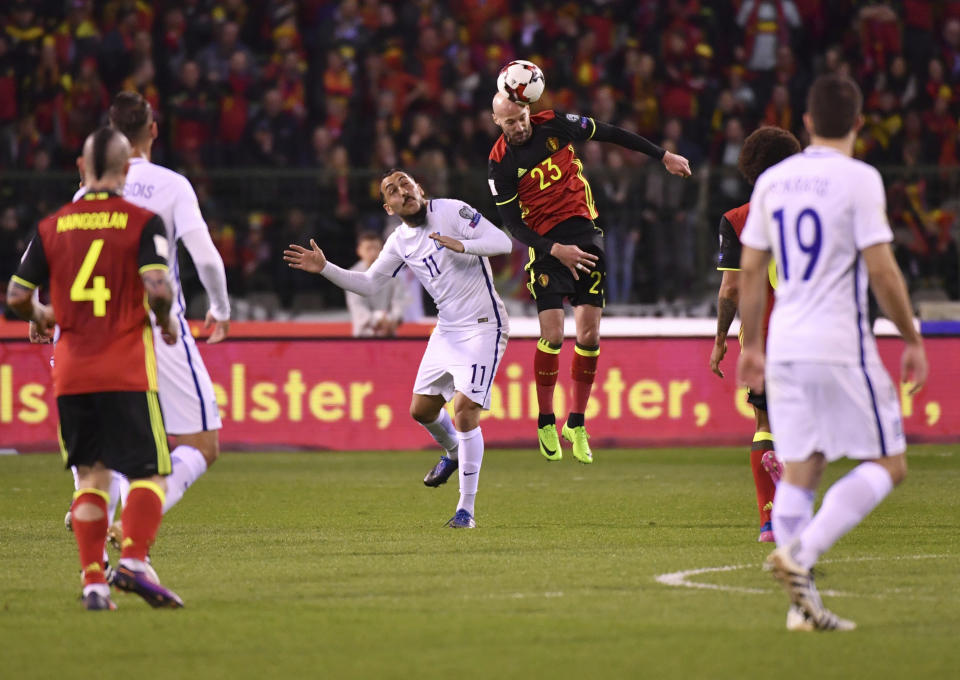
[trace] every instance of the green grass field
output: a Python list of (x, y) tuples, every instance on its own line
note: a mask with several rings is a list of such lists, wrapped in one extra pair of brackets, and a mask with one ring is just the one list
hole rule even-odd
[[(0, 678), (582, 678), (936, 678), (957, 677), (960, 650), (960, 446), (928, 446), (911, 449), (911, 476), (871, 517), (827, 554), (819, 583), (827, 605), (860, 625), (853, 633), (813, 634), (785, 632), (786, 597), (759, 566), (769, 547), (755, 543), (758, 525), (745, 449), (601, 451), (590, 468), (568, 460), (547, 464), (535, 452), (489, 451), (481, 475), (475, 532), (441, 528), (456, 507), (456, 482), (428, 490), (419, 481), (435, 460), (432, 452), (339, 454), (226, 454), (168, 516), (152, 554), (158, 573), (187, 603), (182, 611), (154, 611), (136, 597), (117, 593), (118, 612), (89, 614), (81, 610), (76, 545), (61, 523), (70, 499), (71, 480), (54, 455), (0, 456)], [(726, 566), (734, 568), (691, 575), (687, 581), (718, 586), (714, 589), (668, 586), (656, 581), (660, 574)], [(850, 465), (831, 466), (831, 482)]]

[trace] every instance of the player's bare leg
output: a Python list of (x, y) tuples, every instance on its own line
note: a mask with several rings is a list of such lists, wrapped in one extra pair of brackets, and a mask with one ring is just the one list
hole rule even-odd
[(454, 471), (458, 470), (458, 458), (459, 442), (455, 428), (449, 414), (444, 407), (446, 403), (441, 395), (414, 394), (411, 401), (410, 412), (412, 418), (424, 427), (445, 451), (440, 460), (424, 478), (424, 484), (429, 487), (437, 487), (445, 483)]
[(593, 459), (585, 426), (584, 416), (596, 374), (599, 354), (599, 326), (603, 308), (584, 304), (574, 308), (577, 336), (577, 340), (571, 368), (571, 375), (573, 382), (573, 405), (562, 431), (563, 437), (573, 444), (573, 454), (582, 463), (591, 463)]
[(484, 443), (479, 422), (482, 406), (460, 392), (456, 392), (454, 398), (455, 423), (459, 445), (460, 460), (459, 465), (460, 496), (455, 515), (448, 521), (447, 526), (454, 528), (475, 528), (476, 524), (474, 519), (476, 494), (484, 450)]
[(775, 542), (771, 517), (777, 481), (781, 478), (782, 467), (774, 452), (774, 442), (769, 423), (767, 412), (754, 406), (756, 427), (750, 454), (750, 462), (755, 484), (756, 495), (761, 524), (758, 542)]
[(554, 394), (559, 372), (559, 355), (563, 341), (564, 313), (562, 308), (544, 310), (539, 313), (540, 335), (534, 360), (535, 380), (539, 413), (538, 418), (538, 439), (540, 452), (547, 460), (555, 461), (562, 459), (562, 451), (556, 425), (556, 418), (554, 408)]

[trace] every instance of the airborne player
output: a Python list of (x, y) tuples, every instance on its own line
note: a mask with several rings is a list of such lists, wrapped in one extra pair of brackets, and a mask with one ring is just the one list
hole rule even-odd
[(593, 220), (597, 217), (591, 190), (572, 143), (591, 140), (610, 142), (660, 159), (670, 173), (683, 176), (691, 175), (688, 159), (667, 151), (636, 134), (579, 114), (563, 114), (549, 109), (531, 116), (529, 108), (511, 100), (501, 92), (493, 98), (493, 119), (503, 132), (489, 155), (488, 182), (504, 224), (513, 237), (530, 248), (528, 287), (537, 305), (541, 331), (534, 362), (539, 410), (538, 435), (540, 452), (550, 461), (562, 459), (553, 403), (564, 324), (563, 298), (567, 298), (575, 309), (576, 343), (571, 373), (574, 384), (573, 407), (561, 433), (573, 445), (573, 455), (582, 463), (593, 462), (583, 417), (595, 377), (599, 351), (599, 324), (605, 300), (604, 284), (605, 272), (603, 233)]

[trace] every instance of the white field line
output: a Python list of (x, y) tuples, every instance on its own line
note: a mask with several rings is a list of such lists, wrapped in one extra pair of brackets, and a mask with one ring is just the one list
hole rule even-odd
[[(745, 569), (761, 569), (762, 565), (754, 564), (725, 565), (716, 567), (708, 567), (678, 571), (655, 576), (656, 582), (669, 586), (749, 594), (768, 594), (776, 588), (756, 588), (700, 582), (689, 579), (696, 576), (713, 573), (729, 572)], [(910, 555), (891, 557), (869, 556), (820, 560), (820, 564), (829, 563), (859, 562), (884, 560), (891, 561), (935, 559), (944, 559), (953, 556), (944, 554), (937, 555)], [(863, 595), (841, 591), (823, 590), (821, 594), (832, 596), (850, 597)], [(875, 594), (871, 597), (884, 597), (884, 594)], [(894, 592), (902, 592), (899, 588)]]

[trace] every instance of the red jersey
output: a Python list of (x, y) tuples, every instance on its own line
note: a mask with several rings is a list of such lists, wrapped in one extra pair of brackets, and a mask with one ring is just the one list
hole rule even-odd
[(15, 277), (16, 282), (30, 288), (49, 282), (50, 298), (61, 334), (55, 347), (53, 379), (56, 396), (97, 392), (157, 390), (156, 363), (153, 347), (153, 337), (141, 273), (150, 269), (167, 269), (167, 241), (162, 221), (153, 213), (108, 192), (91, 192), (41, 221)]
[[(719, 227), (720, 247), (717, 269), (739, 271), (742, 247), (740, 237), (746, 222), (750, 206), (749, 202), (724, 213)], [(775, 300), (774, 298), (777, 279), (775, 262), (771, 260), (768, 273), (769, 281), (766, 310), (763, 323), (764, 338), (766, 335)]]
[(530, 139), (522, 145), (510, 145), (502, 134), (491, 151), (488, 163), (488, 181), (498, 207), (518, 199), (521, 210), (521, 216), (527, 226), (538, 234), (546, 234), (556, 225), (572, 217), (581, 217), (592, 221), (597, 215), (590, 186), (583, 173), (583, 166), (574, 149), (573, 142), (590, 140), (597, 129), (592, 118), (575, 114), (563, 114), (547, 109), (530, 117), (532, 131)]

